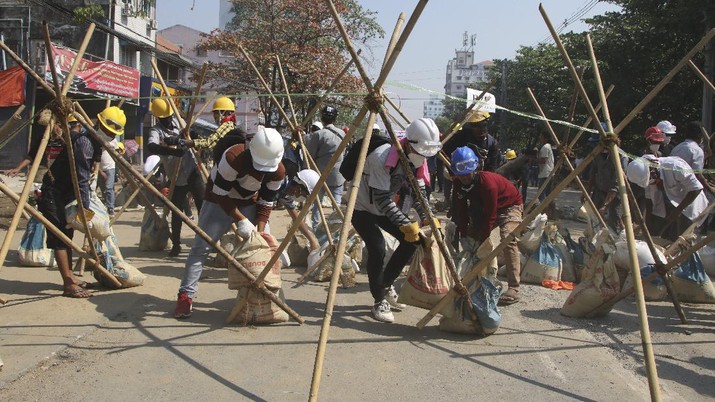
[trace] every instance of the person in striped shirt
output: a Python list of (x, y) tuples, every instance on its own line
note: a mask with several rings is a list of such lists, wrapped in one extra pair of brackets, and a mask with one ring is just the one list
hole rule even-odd
[[(226, 150), (218, 163), (212, 168), (206, 188), (204, 203), (200, 211), (198, 224), (215, 242), (228, 231), (232, 223), (236, 222), (238, 235), (247, 239), (255, 231), (268, 232), (268, 221), (273, 207), (278, 197), (278, 193), (285, 179), (285, 168), (281, 162), (284, 150), (282, 136), (274, 129), (260, 126), (247, 147), (243, 144), (236, 144)], [(197, 234), (185, 265), (185, 270), (179, 290), (174, 314), (175, 318), (186, 318), (192, 314), (192, 301), (196, 292), (205, 261), (213, 247)]]
[(213, 149), (221, 138), (236, 127), (235, 105), (231, 99), (227, 97), (218, 97), (214, 103), (212, 109), (214, 120), (219, 127), (209, 136), (205, 138), (200, 138), (188, 140), (186, 141), (186, 145), (200, 150), (207, 149)]

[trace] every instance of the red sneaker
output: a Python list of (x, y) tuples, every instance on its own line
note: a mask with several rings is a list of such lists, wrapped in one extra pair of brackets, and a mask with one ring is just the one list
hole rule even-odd
[(187, 294), (182, 292), (178, 294), (177, 302), (174, 314), (174, 317), (178, 319), (191, 317), (192, 311), (192, 299)]

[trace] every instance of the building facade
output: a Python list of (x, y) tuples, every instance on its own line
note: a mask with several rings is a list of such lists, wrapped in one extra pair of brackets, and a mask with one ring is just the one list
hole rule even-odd
[(474, 50), (470, 48), (465, 50), (456, 50), (454, 58), (448, 61), (446, 71), (446, 79), (444, 89), (447, 95), (455, 97), (465, 98), (468, 86), (477, 88), (482, 87), (487, 81), (487, 72), (489, 68), (494, 65), (493, 61), (487, 60), (476, 63), (474, 61)]
[(423, 107), (423, 117), (435, 119), (443, 114), (444, 110), (444, 106), (442, 98), (438, 95), (430, 94), (428, 101), (424, 102)]

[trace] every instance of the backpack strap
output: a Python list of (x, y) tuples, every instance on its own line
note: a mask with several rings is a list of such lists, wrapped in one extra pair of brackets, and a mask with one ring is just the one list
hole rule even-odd
[(344, 138), (344, 132), (343, 134), (339, 133), (339, 130), (335, 130), (332, 128), (328, 126), (326, 128), (340, 138), (341, 142)]

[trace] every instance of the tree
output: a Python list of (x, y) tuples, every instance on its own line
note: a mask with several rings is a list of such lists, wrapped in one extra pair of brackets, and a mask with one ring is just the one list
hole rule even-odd
[[(275, 56), (279, 56), (286, 78), (293, 103), (299, 116), (303, 115), (319, 95), (324, 92), (350, 59), (348, 52), (325, 2), (313, 2), (307, 7), (304, 1), (292, 0), (233, 0), (233, 10), (236, 15), (225, 31), (215, 30), (202, 41), (200, 47), (209, 50), (218, 50), (234, 57), (225, 63), (210, 65), (210, 77), (225, 82), (224, 92), (235, 93), (255, 90), (259, 93), (265, 93), (252, 68), (239, 50), (239, 44), (247, 51), (274, 94), (285, 93), (281, 80)], [(340, 0), (334, 2), (342, 22), (355, 46), (365, 46), (374, 38), (384, 36), (384, 32), (374, 19), (375, 12), (364, 9), (354, 0)], [(347, 73), (333, 89), (336, 95), (327, 100), (344, 108), (362, 104), (362, 96), (350, 96), (350, 94), (364, 93), (365, 89), (359, 77)], [(286, 125), (267, 97), (261, 97), (261, 107), (267, 118), (267, 124), (278, 127)], [(285, 110), (290, 114), (286, 96), (281, 99)]]

